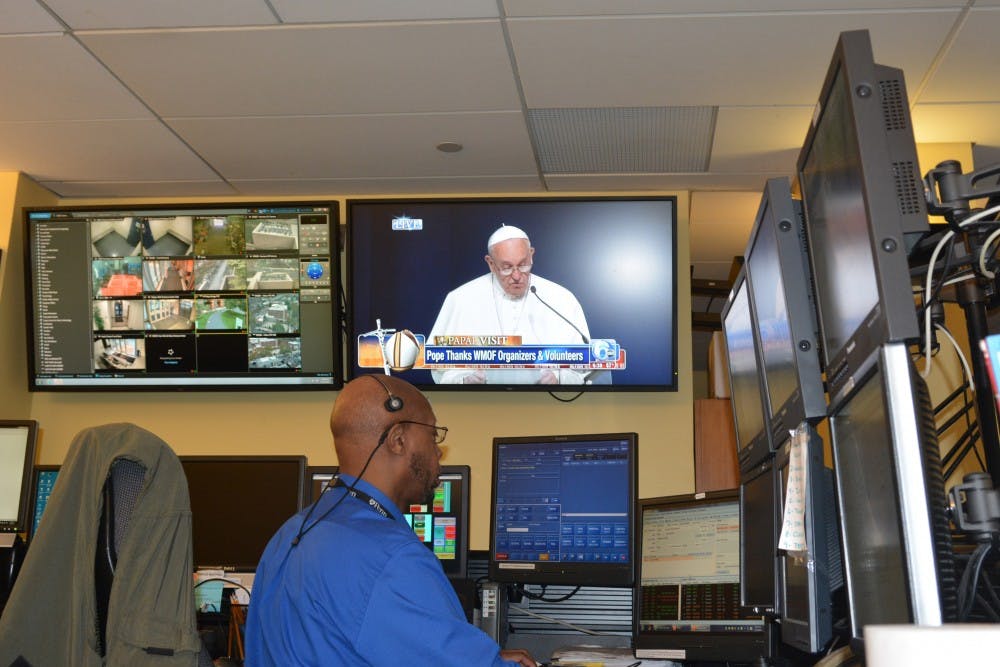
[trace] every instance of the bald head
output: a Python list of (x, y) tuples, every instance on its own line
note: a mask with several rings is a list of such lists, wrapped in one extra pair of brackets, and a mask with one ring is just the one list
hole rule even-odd
[[(392, 425), (402, 420), (413, 420), (433, 423), (433, 412), (428, 401), (420, 391), (405, 381), (392, 376), (372, 375), (359, 377), (346, 384), (336, 400), (330, 418), (330, 424), (339, 463), (343, 472), (355, 475), (359, 472), (376, 445), (381, 434)], [(390, 394), (402, 402), (402, 408), (396, 411), (390, 411), (386, 404)]]

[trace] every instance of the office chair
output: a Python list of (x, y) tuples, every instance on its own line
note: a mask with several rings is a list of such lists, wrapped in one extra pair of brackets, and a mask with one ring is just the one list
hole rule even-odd
[(191, 667), (211, 664), (197, 634), (192, 576), (191, 520), (186, 481), (178, 459), (169, 446), (153, 434), (132, 424), (110, 424), (86, 429), (75, 437), (46, 510), (46, 515), (28, 550), (25, 562), (0, 623), (0, 666), (15, 664), (38, 666), (59, 664), (69, 667), (136, 665)]

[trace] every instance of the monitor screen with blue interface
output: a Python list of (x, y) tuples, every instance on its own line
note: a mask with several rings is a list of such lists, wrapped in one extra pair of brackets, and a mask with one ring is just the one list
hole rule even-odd
[(55, 485), (59, 472), (60, 466), (56, 465), (35, 466), (34, 474), (33, 493), (31, 513), (31, 521), (28, 531), (29, 539), (36, 534), (44, 512)]
[(492, 508), (489, 565), (489, 578), (496, 582), (606, 586), (632, 586), (634, 559), (632, 533), (637, 490), (636, 482), (638, 437), (635, 433), (494, 438), (493, 453)]
[(637, 657), (683, 660), (751, 661), (770, 654), (764, 620), (740, 604), (740, 512), (738, 491), (728, 491), (683, 495), (641, 500), (639, 523), (639, 560), (636, 589), (633, 596), (634, 642)]

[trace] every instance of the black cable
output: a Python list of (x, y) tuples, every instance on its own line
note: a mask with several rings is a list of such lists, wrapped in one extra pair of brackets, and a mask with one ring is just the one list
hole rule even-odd
[(549, 391), (549, 395), (561, 402), (569, 403), (574, 401), (584, 394), (583, 390), (571, 398), (565, 399), (558, 396), (553, 392)]
[(546, 588), (545, 584), (542, 587), (542, 592), (539, 594), (532, 593), (526, 590), (524, 586), (520, 584), (516, 584), (515, 587), (522, 595), (530, 600), (534, 600), (549, 603), (557, 603), (565, 601), (574, 596), (581, 588), (581, 586), (576, 586), (572, 591), (565, 595), (558, 598), (548, 598), (544, 597)]

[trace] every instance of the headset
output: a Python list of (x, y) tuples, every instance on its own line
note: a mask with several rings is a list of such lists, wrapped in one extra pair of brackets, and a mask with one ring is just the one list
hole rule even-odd
[(376, 374), (367, 374), (362, 377), (370, 377), (381, 386), (387, 394), (387, 398), (383, 405), (388, 412), (397, 412), (403, 409), (404, 405), (403, 399), (393, 394), (385, 382), (383, 382)]
[[(306, 525), (319, 501), (314, 502), (301, 523), (297, 535), (291, 542), (292, 547), (297, 546), (304, 535), (308, 532), (325, 517), (338, 507), (348, 494), (346, 493), (337, 502), (311, 525)], [(386, 393), (387, 397), (382, 405), (390, 413), (398, 412), (404, 408), (404, 402), (402, 398), (393, 394), (386, 383), (374, 374), (367, 374), (361, 377), (369, 377), (379, 384)], [(385, 441), (388, 434), (388, 429), (379, 440), (376, 446), (372, 451), (357, 478), (348, 488), (348, 493), (352, 491), (363, 475), (375, 454)], [(331, 482), (328, 481), (323, 489), (324, 492)], [(322, 497), (322, 490), (320, 496)]]

